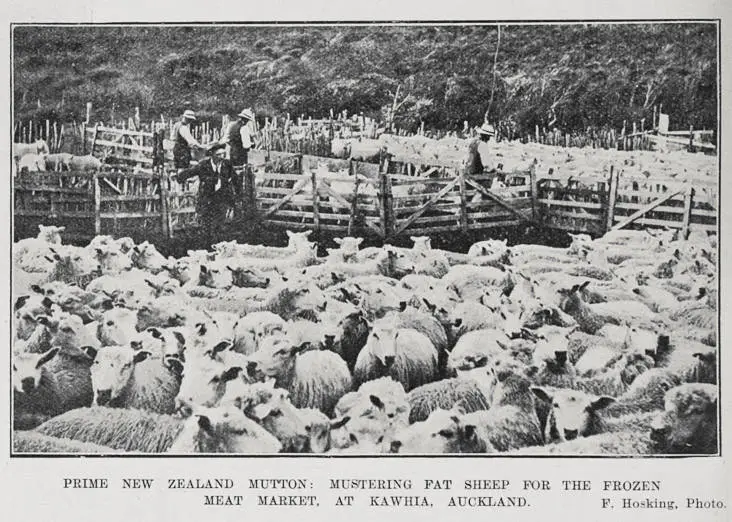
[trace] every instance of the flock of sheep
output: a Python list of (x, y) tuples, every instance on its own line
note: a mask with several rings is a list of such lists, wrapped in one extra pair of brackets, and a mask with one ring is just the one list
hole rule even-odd
[(26, 173), (71, 171), (80, 172), (87, 172), (98, 171), (102, 166), (102, 161), (91, 155), (73, 155), (69, 153), (58, 153), (50, 154), (48, 144), (43, 140), (39, 139), (32, 143), (13, 143), (13, 176)]
[(717, 249), (715, 237), (693, 234), (687, 239), (676, 239), (673, 232), (614, 231), (597, 240), (578, 234), (567, 249), (525, 244), (508, 247), (505, 241), (487, 240), (473, 244), (466, 255), (431, 248), (429, 238), (414, 236), (412, 249), (391, 246), (360, 248), (361, 238), (342, 237), (326, 257), (318, 257), (307, 232), (289, 234), (289, 244), (282, 248), (224, 242), (177, 259), (163, 257), (152, 244), (98, 235), (86, 248), (61, 244), (62, 227), (41, 227), (38, 237), (14, 243), (13, 447), (15, 452), (250, 453), (397, 453), (620, 454), (717, 454)]

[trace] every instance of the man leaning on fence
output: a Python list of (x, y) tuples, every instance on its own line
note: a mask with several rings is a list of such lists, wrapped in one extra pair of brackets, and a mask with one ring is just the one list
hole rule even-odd
[(202, 238), (210, 244), (218, 241), (229, 210), (236, 209), (239, 214), (243, 196), (242, 182), (229, 160), (225, 158), (226, 152), (223, 144), (216, 143), (209, 150), (210, 158), (201, 161), (193, 167), (181, 171), (171, 177), (181, 183), (192, 177), (199, 177), (199, 182), (197, 210), (201, 227)]
[(191, 110), (186, 110), (183, 115), (180, 121), (175, 124), (173, 131), (173, 138), (174, 142), (173, 153), (174, 165), (177, 170), (189, 168), (192, 158), (191, 147), (202, 148), (204, 147), (191, 135), (190, 123), (196, 120), (195, 113)]
[(231, 123), (223, 134), (220, 143), (226, 144), (229, 159), (234, 167), (240, 167), (248, 164), (248, 153), (253, 144), (249, 122), (254, 119), (254, 115), (251, 109), (243, 109), (237, 116), (237, 120)]

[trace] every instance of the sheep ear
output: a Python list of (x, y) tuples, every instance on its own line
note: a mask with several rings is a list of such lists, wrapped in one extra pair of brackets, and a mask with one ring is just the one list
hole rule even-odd
[(349, 435), (349, 441), (353, 444), (357, 445), (358, 443), (358, 439), (355, 434), (351, 433)]
[(298, 354), (308, 350), (312, 348), (312, 344), (309, 342), (304, 342), (297, 346), (293, 346), (291, 349), (291, 353), (294, 354)]
[(173, 334), (177, 341), (180, 347), (184, 347), (185, 345), (185, 338), (182, 333), (178, 331), (174, 331)]
[(460, 425), (458, 429), (459, 433), (464, 441), (471, 441), (478, 437), (477, 436), (476, 426), (472, 424), (468, 424), (464, 425)]
[(44, 293), (42, 289), (39, 285), (35, 284), (34, 284), (29, 288), (35, 293), (42, 294)]
[(255, 419), (261, 421), (265, 419), (265, 418), (269, 416), (273, 409), (273, 404), (264, 403), (263, 404), (259, 404), (250, 410), (251, 413)]
[(369, 397), (370, 401), (373, 405), (379, 409), (384, 410), (385, 406), (383, 402), (379, 397), (374, 395), (370, 395)]
[(226, 350), (232, 347), (233, 346), (231, 342), (226, 341), (222, 341), (215, 345), (212, 350), (213, 353), (216, 354)]
[(221, 378), (222, 382), (227, 382), (235, 379), (239, 377), (240, 373), (242, 372), (242, 368), (238, 366), (234, 366), (229, 368), (222, 373)]
[(359, 245), (363, 242), (364, 238), (362, 237), (358, 237), (360, 238), (356, 238), (356, 244)]
[(580, 290), (584, 290), (590, 283), (592, 281), (588, 280), (583, 283), (579, 285), (578, 289)]
[(551, 404), (553, 401), (553, 397), (549, 394), (541, 387), (532, 387), (531, 390), (535, 396), (543, 401)]
[(52, 359), (59, 352), (60, 348), (56, 347), (50, 349), (42, 355), (39, 359), (36, 364), (36, 369), (40, 368), (46, 363)]
[(231, 265), (226, 265), (226, 269), (227, 269), (232, 272), (236, 272), (236, 269), (230, 266)]
[(168, 368), (179, 377), (182, 377), (184, 369), (183, 363), (177, 357), (170, 355), (172, 356), (166, 356), (164, 361), (167, 368)]
[(339, 419), (332, 420), (330, 424), (330, 428), (331, 430), (335, 430), (339, 429), (344, 426), (350, 421), (351, 417), (349, 416), (345, 416)]
[(94, 347), (90, 346), (85, 346), (80, 348), (89, 358), (93, 360), (96, 358), (98, 351)]
[(341, 245), (342, 245), (343, 241), (341, 238), (334, 238), (333, 240), (336, 244)]
[(30, 297), (31, 296), (26, 295), (18, 298), (15, 302), (14, 307), (14, 311), (16, 311), (24, 306), (26, 302)]
[(200, 272), (205, 274), (206, 273), (208, 272), (208, 268), (203, 264), (201, 264), (200, 267)]
[(139, 350), (141, 351), (137, 351), (133, 357), (133, 363), (136, 364), (142, 362), (152, 355), (151, 352), (144, 350)]
[(425, 298), (422, 298), (422, 300), (432, 314), (436, 309), (436, 305), (432, 304), (430, 301)]
[(488, 362), (488, 358), (486, 355), (482, 355), (478, 358), (474, 360), (474, 367), (477, 368), (481, 368), (486, 366)]
[(146, 330), (155, 338), (157, 339), (161, 339), (164, 337), (163, 336), (159, 329), (154, 327), (151, 327)]
[(590, 409), (593, 411), (599, 410), (604, 408), (617, 401), (616, 399), (608, 396), (603, 396), (598, 399), (594, 401), (590, 404)]

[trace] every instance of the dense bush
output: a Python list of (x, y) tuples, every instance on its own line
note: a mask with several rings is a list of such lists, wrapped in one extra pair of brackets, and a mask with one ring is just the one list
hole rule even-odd
[(612, 126), (649, 117), (660, 102), (674, 125), (716, 128), (717, 107), (717, 30), (714, 24), (639, 24), (605, 25), (574, 25), (502, 26), (494, 82), (493, 63), (498, 34), (496, 26), (435, 26), (203, 27), (17, 27), (14, 31), (14, 94), (16, 117), (26, 117), (41, 106), (71, 108), (80, 119), (87, 101), (93, 102), (99, 119), (107, 119), (113, 107), (117, 114), (132, 114), (133, 106), (140, 106), (144, 119), (177, 114), (188, 105), (202, 111), (236, 113), (241, 107), (252, 106), (261, 114), (326, 115), (330, 109), (383, 117), (392, 105), (394, 92), (399, 88), (397, 124), (415, 130), (423, 121), (428, 128), (454, 129), (462, 127), (462, 122), (481, 123), (493, 91), (490, 120), (514, 120), (520, 133), (531, 132), (536, 125), (572, 130)]

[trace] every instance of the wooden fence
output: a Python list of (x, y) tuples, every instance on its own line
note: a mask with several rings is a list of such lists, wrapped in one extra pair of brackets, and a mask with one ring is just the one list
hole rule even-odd
[(165, 174), (157, 173), (151, 174), (127, 172), (102, 172), (98, 173), (63, 172), (59, 173), (35, 173), (22, 176), (15, 183), (14, 217), (16, 238), (36, 236), (39, 224), (66, 226), (64, 237), (71, 241), (82, 242), (87, 241), (97, 235), (130, 236), (136, 241), (172, 239), (178, 232), (197, 226), (196, 206), (197, 196), (196, 187), (184, 186), (169, 180)]
[(538, 182), (537, 202), (538, 208), (537, 218), (546, 226), (573, 232), (584, 232), (599, 236), (608, 231), (628, 227), (671, 228), (679, 229), (685, 238), (691, 230), (699, 230), (709, 233), (717, 233), (717, 207), (718, 189), (716, 183), (698, 181), (681, 183), (671, 179), (627, 179), (622, 177), (620, 172), (612, 170), (608, 179), (599, 179), (592, 183), (587, 181), (575, 182), (566, 186), (553, 179), (545, 179)]
[[(278, 152), (254, 151), (244, 175), (246, 208), (255, 209), (262, 224), (291, 229), (310, 229), (335, 235), (361, 235), (387, 240), (410, 235), (458, 234), (533, 223), (550, 228), (600, 235), (609, 230), (626, 227), (679, 228), (684, 235), (693, 229), (716, 233), (718, 189), (716, 183), (681, 183), (674, 179), (632, 178), (612, 170), (609, 177), (563, 181), (553, 178), (537, 179), (534, 168), (526, 172), (467, 175), (451, 167), (393, 163), (386, 156), (377, 164)], [(94, 173), (65, 172), (25, 174), (15, 180), (15, 238), (35, 236), (39, 224), (65, 225), (69, 240), (86, 241), (97, 235), (132, 236), (136, 241), (161, 239), (166, 240), (197, 227), (197, 187), (195, 183), (179, 186), (158, 169), (143, 172), (115, 169)], [(104, 147), (132, 150), (143, 145), (115, 142)]]

